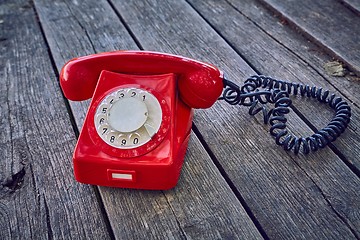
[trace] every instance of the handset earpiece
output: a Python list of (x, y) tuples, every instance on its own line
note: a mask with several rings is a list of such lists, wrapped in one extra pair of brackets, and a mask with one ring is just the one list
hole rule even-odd
[(212, 106), (222, 93), (223, 87), (223, 81), (221, 72), (216, 69), (202, 69), (188, 73), (181, 78), (178, 83), (179, 93), (180, 91), (180, 97), (186, 104), (192, 108), (208, 108)]

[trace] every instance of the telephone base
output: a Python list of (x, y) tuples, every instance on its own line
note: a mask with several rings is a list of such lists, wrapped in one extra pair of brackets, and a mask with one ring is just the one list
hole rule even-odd
[(90, 156), (74, 158), (73, 160), (76, 180), (81, 183), (111, 187), (128, 188), (154, 190), (167, 190), (175, 187), (178, 181), (190, 136), (189, 133), (178, 150), (176, 156), (154, 161), (146, 164), (141, 164), (132, 162), (132, 159), (124, 159), (115, 161), (103, 159), (100, 159), (96, 156)]
[[(180, 100), (176, 90), (177, 80), (175, 74), (147, 75), (133, 75), (102, 71), (83, 127), (73, 156), (74, 170), (76, 180), (82, 183), (113, 187), (162, 190), (174, 187), (178, 180), (188, 143), (192, 124), (193, 112), (191, 108)], [(136, 143), (141, 142), (144, 132), (136, 130), (128, 134), (114, 131), (106, 134), (102, 129), (111, 129), (101, 118), (97, 127), (98, 120), (97, 113), (100, 108), (100, 115), (104, 115), (102, 118), (106, 118), (107, 110), (111, 113), (112, 109), (109, 105), (113, 96), (125, 98), (126, 92), (122, 95), (124, 89), (139, 89), (137, 93), (133, 90), (135, 99), (144, 90), (152, 93), (157, 99), (161, 110), (152, 108), (152, 103), (148, 103), (148, 117), (152, 126), (156, 119), (161, 119), (160, 127), (155, 134), (149, 137), (149, 141), (136, 147)], [(117, 145), (111, 146), (111, 134), (117, 134)], [(145, 98), (140, 97), (141, 101), (148, 102), (150, 95), (144, 95)], [(120, 139), (127, 139), (124, 143)], [(105, 133), (104, 138), (99, 136)], [(136, 136), (132, 142), (132, 136)], [(130, 95), (129, 99), (134, 96)]]

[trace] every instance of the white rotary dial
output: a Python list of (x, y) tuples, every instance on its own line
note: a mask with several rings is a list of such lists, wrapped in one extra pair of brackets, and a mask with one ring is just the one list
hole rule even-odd
[(95, 128), (98, 134), (105, 142), (113, 147), (124, 149), (131, 149), (141, 146), (150, 141), (152, 137), (156, 134), (160, 127), (162, 120), (162, 112), (161, 107), (156, 97), (149, 92), (142, 89), (132, 88), (124, 88), (115, 91), (106, 96), (97, 107), (94, 119)]

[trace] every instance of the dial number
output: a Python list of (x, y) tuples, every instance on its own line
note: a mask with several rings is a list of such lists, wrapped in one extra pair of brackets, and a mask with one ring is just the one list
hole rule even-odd
[(116, 94), (118, 98), (123, 98), (125, 95), (125, 93), (121, 91)]
[(106, 134), (109, 130), (109, 127), (107, 126), (105, 126), (101, 128), (101, 135), (102, 135)]

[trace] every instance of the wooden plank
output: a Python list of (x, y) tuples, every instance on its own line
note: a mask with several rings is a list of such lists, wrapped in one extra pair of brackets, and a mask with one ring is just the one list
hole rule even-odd
[(158, 191), (146, 191), (105, 188), (101, 190), (109, 194), (104, 194), (104, 199), (112, 226), (116, 235), (120, 239), (142, 239), (146, 238), (165, 239), (182, 239), (186, 238), (193, 239), (258, 239), (262, 238), (258, 231), (250, 221), (239, 201), (231, 191), (194, 134), (191, 137), (180, 180), (176, 188), (164, 192)]
[[(261, 236), (236, 197), (228, 186), (195, 136), (193, 135), (190, 142), (189, 148), (191, 152), (186, 158), (182, 176), (178, 185), (175, 189), (166, 192), (130, 190), (106, 188), (99, 188), (112, 228), (117, 239), (138, 239), (149, 238), (154, 239), (173, 238), (178, 239), (202, 236), (206, 239), (231, 237), (235, 239), (242, 238), (260, 239)], [(55, 2), (55, 4), (40, 0), (35, 2), (41, 22), (44, 28), (55, 62), (59, 69), (66, 60), (64, 56), (68, 58), (75, 57), (75, 54), (84, 55), (89, 53), (88, 45), (94, 46), (94, 51), (110, 51), (116, 49), (130, 48), (135, 49), (136, 45), (106, 1), (86, 2), (79, 5), (70, 2)], [(72, 108), (79, 128), (84, 118), (86, 104), (81, 106), (71, 102)], [(99, 35), (106, 35), (108, 39), (116, 39), (99, 47), (101, 37)], [(107, 26), (98, 33), (93, 29), (93, 25), (100, 26)], [(59, 31), (66, 26), (70, 30), (66, 32)], [(213, 181), (203, 182), (209, 175)], [(53, 11), (60, 12), (61, 8), (61, 15), (54, 16)], [(83, 11), (94, 7), (96, 11)], [(106, 17), (102, 16), (106, 11)], [(198, 176), (192, 178), (186, 176)], [(107, 25), (106, 22), (112, 22)]]
[[(329, 89), (334, 92), (341, 92), (343, 99), (348, 99), (353, 109), (352, 123), (349, 127), (351, 134), (355, 137), (345, 138), (341, 137), (334, 145), (346, 155), (353, 155), (357, 156), (359, 152), (358, 140), (356, 131), (358, 127), (352, 124), (359, 122), (359, 105), (360, 107), (359, 94), (360, 90), (359, 77), (353, 76), (349, 74), (343, 77), (330, 76), (323, 66), (326, 64), (333, 61), (332, 57), (326, 54), (318, 47), (296, 31), (289, 27), (286, 21), (279, 19), (260, 4), (249, 0), (243, 0), (240, 5), (237, 1), (230, 1), (230, 4), (240, 13), (250, 20), (246, 24), (250, 26), (247, 32), (258, 35), (264, 36), (264, 32), (271, 36), (268, 38), (262, 37), (263, 41), (274, 42), (270, 39), (274, 39), (289, 50), (286, 55), (295, 55), (299, 58), (296, 60), (294, 56), (291, 57), (292, 61), (304, 62), (297, 70), (302, 71), (307, 68), (309, 73), (309, 78), (306, 82)], [(269, 70), (277, 65), (278, 61), (273, 61), (259, 62), (255, 55), (250, 61), (257, 62), (256, 67), (265, 74), (272, 74)], [(360, 169), (360, 158), (347, 158), (347, 160), (356, 170)], [(317, 123), (316, 119), (311, 119), (312, 123), (318, 128), (323, 127), (323, 123), (328, 119), (322, 119)], [(291, 78), (291, 74), (273, 70), (274, 72), (278, 72), (278, 76), (284, 78)], [(271, 59), (274, 54), (281, 59), (284, 51), (275, 53), (271, 52)], [(316, 71), (320, 76), (311, 76), (312, 70)], [(294, 77), (294, 81), (302, 81), (302, 78)], [(300, 73), (297, 71), (291, 70), (296, 76)], [(275, 44), (269, 49), (278, 49)], [(261, 28), (253, 33), (252, 29)], [(327, 85), (323, 80), (327, 80)]]
[(358, 74), (360, 74), (360, 50), (359, 46), (360, 38), (360, 28), (358, 23), (360, 19), (360, 16), (344, 6), (339, 1), (314, 1), (308, 0), (299, 2), (295, 0), (291, 1), (261, 0), (270, 8), (278, 13), (290, 23), (300, 30), (312, 40), (316, 42), (331, 53), (335, 58), (345, 62), (351, 70), (355, 71)]
[[(239, 12), (239, 9), (251, 8), (252, 4), (244, 5), (233, 2), (235, 9), (229, 4), (210, 1), (202, 4), (194, 1), (193, 4), (208, 20), (230, 43), (241, 54), (262, 74), (275, 76), (276, 78), (285, 79), (289, 81), (303, 83), (312, 86), (319, 86), (329, 90), (346, 99), (346, 96), (337, 93), (337, 89), (343, 89), (338, 85), (334, 87), (328, 84), (321, 74), (314, 70), (310, 65), (291, 51), (302, 43), (297, 42), (289, 46), (290, 50), (285, 47), (262, 30), (253, 22)], [(356, 173), (360, 173), (360, 159), (357, 157), (360, 153), (360, 147), (358, 144), (360, 137), (357, 133), (357, 129), (360, 123), (360, 112), (358, 106), (352, 105), (352, 121), (344, 134), (333, 144), (336, 148), (343, 156), (347, 164), (352, 167)], [(319, 129), (325, 126), (333, 116), (333, 112), (330, 108), (322, 107), (323, 111), (319, 112), (321, 105), (315, 101), (304, 98), (295, 98), (294, 105), (305, 117), (314, 126)], [(359, 99), (359, 95), (356, 91), (352, 92), (353, 98)], [(288, 40), (288, 42), (295, 42), (297, 36), (293, 34), (293, 38)], [(270, 21), (271, 18), (263, 13), (265, 21)], [(218, 9), (215, 14), (212, 9)], [(222, 27), (225, 23), (228, 27), (226, 28)], [(316, 65), (316, 61), (311, 63)], [(355, 88), (359, 85), (355, 83)], [(249, 36), (255, 36), (250, 39)]]
[[(278, 73), (280, 77), (284, 78), (293, 77), (292, 74), (296, 76), (298, 82), (312, 83), (310, 85), (320, 85), (322, 82), (315, 79), (321, 79), (321, 77), (315, 75), (311, 70), (307, 70), (306, 64), (300, 67), (297, 61), (301, 62), (301, 58), (297, 60), (295, 56), (286, 51), (270, 37), (265, 34), (253, 23), (233, 9), (229, 4), (223, 2), (215, 1), (200, 2), (192, 1), (194, 7), (228, 40), (232, 46), (240, 52), (244, 56), (248, 56), (247, 60), (261, 72), (267, 74), (271, 71), (277, 72), (278, 67), (282, 68)], [(358, 162), (357, 152), (359, 149), (356, 130), (359, 123), (358, 119), (359, 111), (357, 107), (353, 107), (354, 114), (352, 126), (350, 126), (350, 133), (355, 137), (349, 142), (347, 136), (339, 139), (340, 143), (334, 143), (342, 153), (346, 153), (350, 161)], [(307, 173), (321, 185), (325, 184), (318, 182), (318, 175), (320, 171), (329, 171), (330, 176), (337, 173), (330, 174), (334, 170), (326, 169), (313, 169), (312, 165), (310, 170), (305, 166), (308, 164), (301, 165), (309, 172)], [(301, 109), (301, 102), (296, 102), (303, 113), (308, 113), (304, 116), (310, 116), (311, 112), (318, 112), (321, 108), (320, 104), (316, 105), (318, 110), (309, 107), (309, 101), (306, 102)], [(346, 213), (354, 224), (354, 229), (358, 229), (359, 221), (353, 217), (351, 212)], [(252, 43), (248, 45), (247, 38), (252, 35), (257, 37), (251, 39)], [(318, 121), (318, 125), (322, 121), (328, 121), (323, 119), (309, 118), (313, 121)], [(230, 26), (225, 29), (220, 27), (225, 25)], [(352, 199), (358, 199), (355, 193)], [(257, 55), (261, 51), (261, 56)], [(342, 184), (346, 185), (346, 180)], [(307, 111), (306, 112), (306, 108), (311, 108)], [(213, 135), (208, 138), (212, 139)], [(346, 186), (343, 190), (346, 191)], [(351, 204), (353, 200), (348, 203)], [(268, 19), (266, 15), (264, 17)]]
[(360, 1), (358, 0), (340, 0), (343, 4), (351, 9), (356, 13), (359, 15), (360, 13)]
[(360, 101), (357, 96), (360, 91), (359, 77), (348, 74), (344, 76), (331, 76), (324, 66), (334, 61), (333, 57), (327, 54), (317, 45), (309, 41), (302, 35), (299, 32), (288, 26), (288, 22), (283, 19), (279, 18), (269, 11), (261, 4), (256, 1), (246, 0), (240, 2), (231, 0), (230, 3), (239, 13), (247, 17), (252, 23), (249, 23), (252, 28), (259, 28), (264, 32), (277, 41), (291, 52), (301, 59), (297, 61), (302, 61), (319, 74), (328, 81), (328, 84), (332, 85), (336, 90), (340, 92), (348, 99), (359, 107), (360, 105)]
[[(340, 198), (349, 207), (360, 198), (357, 194), (359, 179), (332, 153), (325, 150), (312, 155), (312, 159), (316, 160), (325, 159), (324, 161), (310, 161), (302, 156), (296, 157), (292, 155), (277, 151), (263, 136), (262, 129), (254, 129), (244, 109), (231, 108), (220, 103), (210, 110), (199, 111), (196, 115), (195, 123), (216, 157), (220, 162), (233, 183), (239, 191), (267, 234), (274, 238), (286, 238), (298, 236), (313, 238), (335, 238), (340, 234), (350, 238), (355, 238), (354, 232), (359, 222), (353, 213), (358, 211), (356, 205), (350, 210), (344, 212), (336, 202), (331, 200)], [(132, 0), (126, 3), (114, 1), (114, 5), (139, 41), (144, 48), (176, 53), (207, 61), (219, 66), (231, 77), (248, 75), (254, 72), (250, 69), (236, 53), (189, 7), (175, 1), (164, 2), (160, 5), (150, 1), (138, 3)], [(336, 181), (320, 179), (318, 174), (335, 177)], [(349, 188), (347, 176), (351, 183)], [(314, 226), (322, 227), (314, 230)]]
[(2, 1), (0, 5), (0, 79), (1, 83), (0, 90), (0, 137), (0, 154), (2, 158), (0, 162), (0, 239), (51, 239), (55, 238), (68, 239), (92, 238), (105, 239), (110, 238), (94, 189), (90, 186), (74, 184), (71, 163), (68, 157), (72, 151), (71, 147), (76, 141), (56, 78), (46, 46), (30, 1), (19, 0), (17, 1)]

